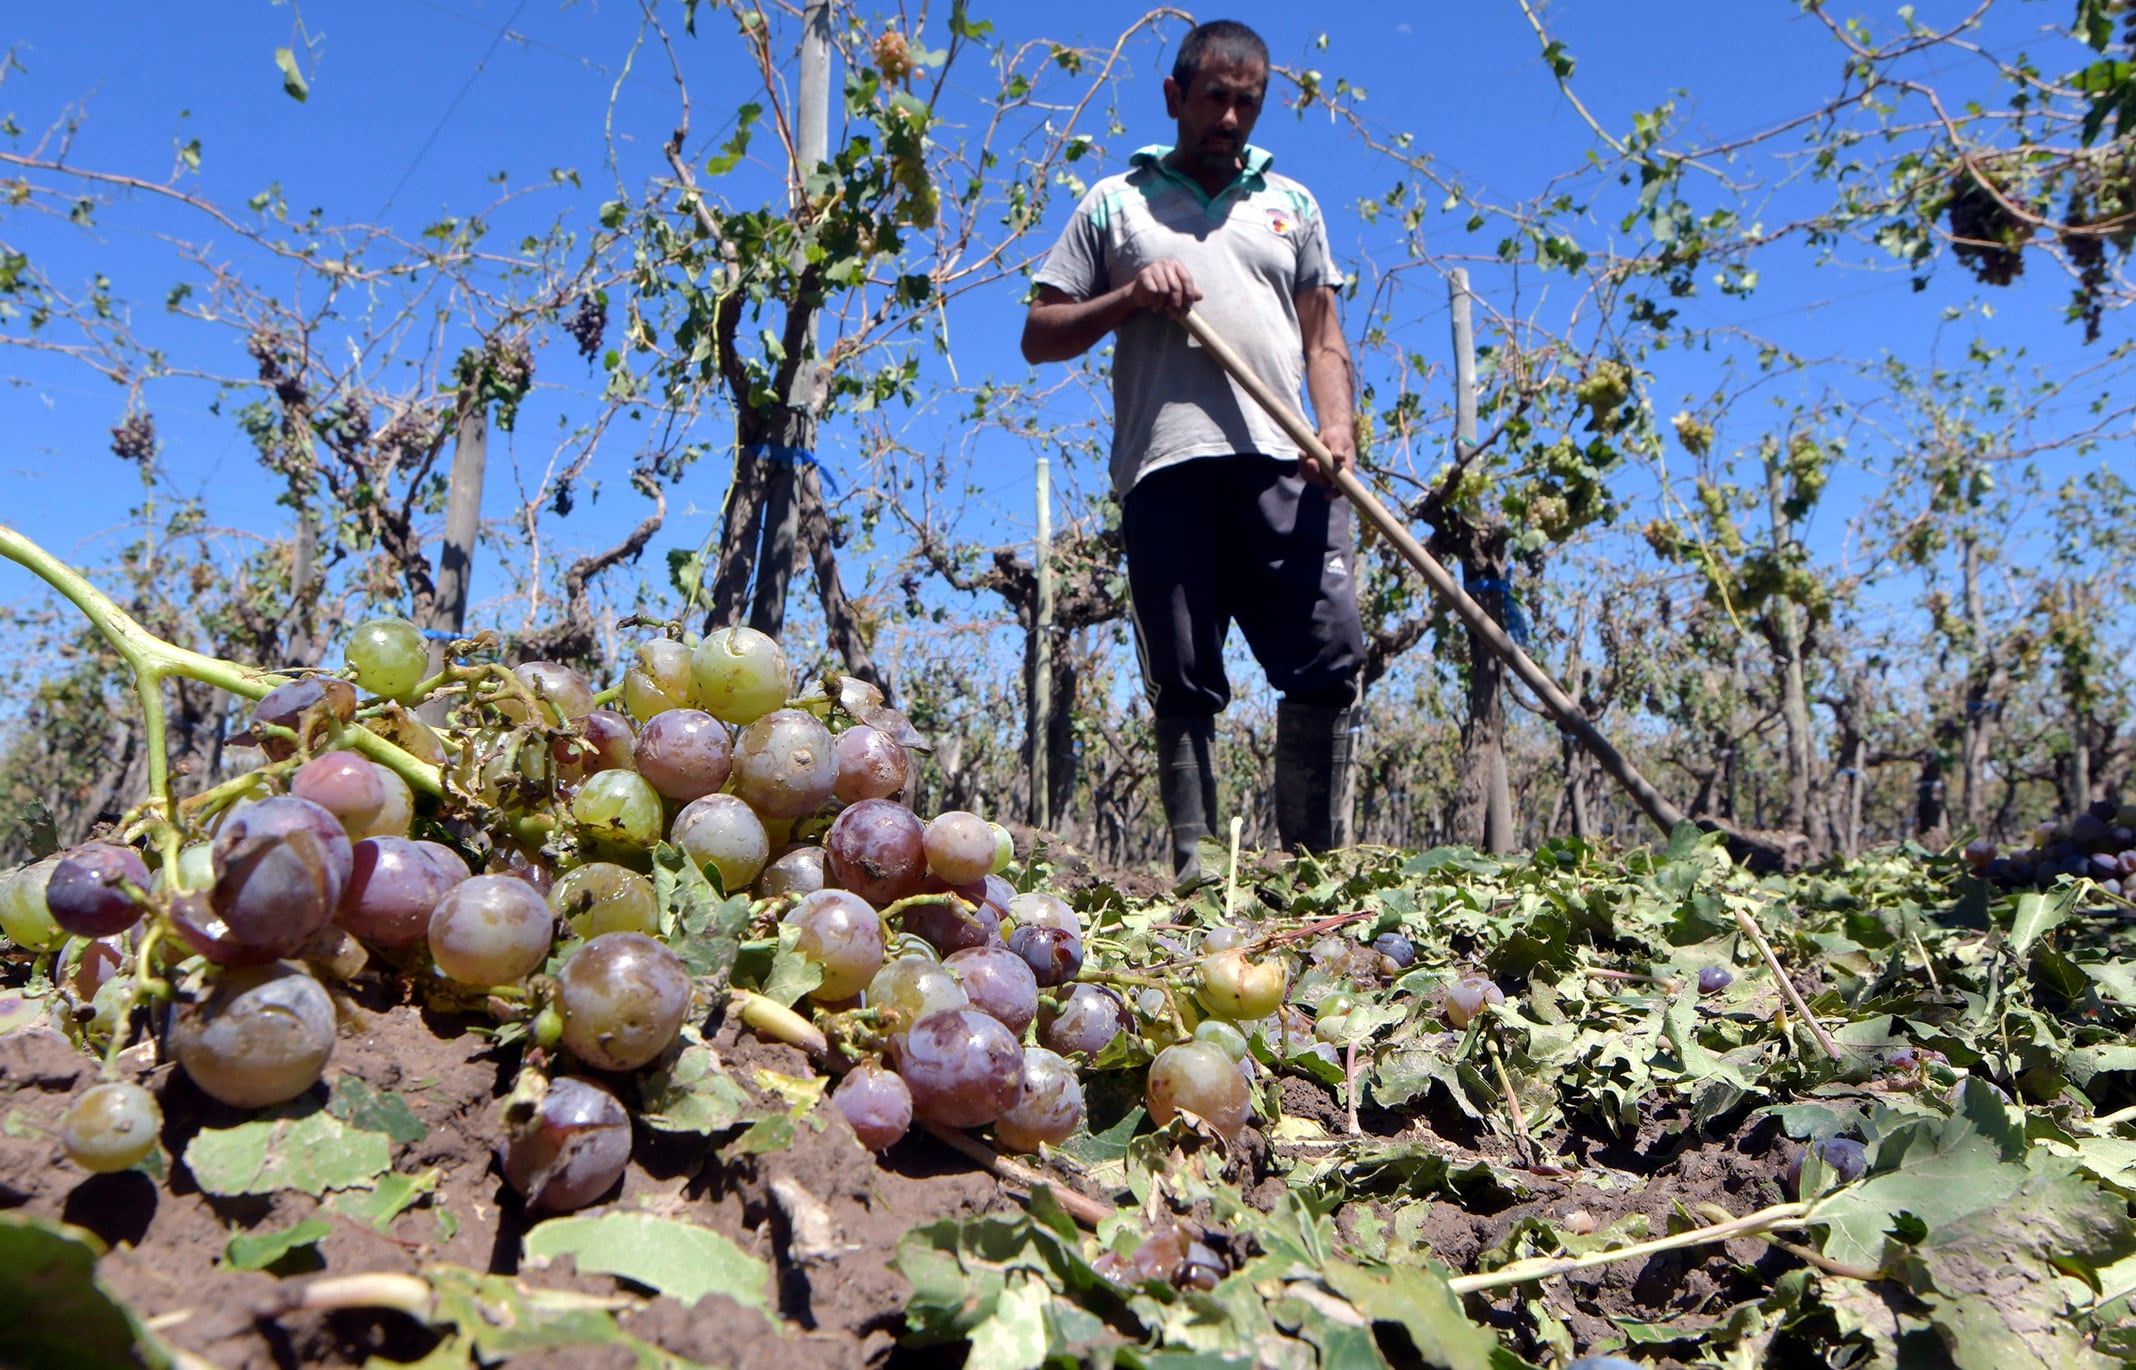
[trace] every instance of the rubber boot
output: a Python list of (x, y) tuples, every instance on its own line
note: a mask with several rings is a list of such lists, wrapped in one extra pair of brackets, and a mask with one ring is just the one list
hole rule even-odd
[(1286, 699), (1278, 702), (1275, 766), (1275, 808), (1279, 837), (1286, 851), (1302, 847), (1315, 854), (1348, 845), (1351, 839), (1351, 811), (1354, 794), (1352, 730), (1356, 708), (1305, 704)]
[(1205, 878), (1198, 860), (1198, 841), (1212, 832), (1217, 810), (1216, 777), (1212, 757), (1214, 717), (1158, 717), (1155, 721), (1157, 739), (1160, 794), (1171, 839), (1175, 887), (1183, 891), (1202, 884)]

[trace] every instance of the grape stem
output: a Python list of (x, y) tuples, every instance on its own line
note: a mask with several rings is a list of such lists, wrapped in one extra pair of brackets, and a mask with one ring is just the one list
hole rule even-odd
[[(142, 716), (151, 802), (166, 823), (172, 815), (162, 685), (169, 677), (186, 677), (256, 701), (291, 677), (219, 659), (164, 641), (147, 630), (81, 574), (8, 525), (0, 524), (0, 554), (30, 570), (78, 608), (114, 648), (132, 671)], [(408, 784), (434, 796), (444, 794), (438, 770), (368, 730), (357, 730), (351, 739), (356, 750), (399, 774)]]
[(1230, 924), (1235, 918), (1235, 907), (1240, 846), (1243, 828), (1243, 818), (1235, 815), (1229, 823), (1230, 850), (1226, 876), (1225, 901), (1225, 921)]
[(1814, 1205), (1800, 1202), (1772, 1206), (1745, 1216), (1645, 1242), (1575, 1257), (1526, 1259), (1487, 1273), (1453, 1277), (1446, 1282), (1449, 1289), (1457, 1295), (1521, 1284), (1559, 1275), (1744, 1236), (1761, 1236), (1774, 1232), (1799, 1230), (1809, 1225)]
[(1794, 985), (1784, 972), (1773, 948), (1753, 919), (1745, 910), (1733, 909), (1735, 921), (1758, 948), (1785, 996), (1805, 1024), (1820, 1048), (1833, 1060), (1844, 1059), (1841, 1050), (1811, 1012)]
[(1041, 1188), (1050, 1189), (1056, 1202), (1073, 1218), (1094, 1230), (1098, 1224), (1117, 1214), (1114, 1206), (1084, 1194), (1021, 1162), (1001, 1155), (980, 1141), (962, 1132), (933, 1123), (921, 1123), (924, 1129), (939, 1140), (975, 1162), (995, 1177), (1020, 1186), (1034, 1193)]

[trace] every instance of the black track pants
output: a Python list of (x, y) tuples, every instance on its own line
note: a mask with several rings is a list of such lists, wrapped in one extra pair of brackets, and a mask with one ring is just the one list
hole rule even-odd
[(1235, 620), (1276, 692), (1303, 703), (1341, 707), (1352, 704), (1365, 653), (1357, 601), (1349, 506), (1339, 493), (1303, 480), (1294, 462), (1244, 455), (1189, 460), (1156, 472), (1136, 483), (1123, 504), (1123, 527), (1138, 648), (1154, 713), (1166, 717), (1208, 716), (1223, 710), (1232, 695), (1222, 661), (1224, 637)]

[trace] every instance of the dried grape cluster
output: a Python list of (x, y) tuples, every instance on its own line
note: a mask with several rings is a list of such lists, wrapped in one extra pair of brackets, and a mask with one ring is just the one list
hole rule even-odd
[[(755, 1029), (809, 1048), (836, 1082), (827, 1097), (868, 1148), (894, 1146), (913, 1124), (989, 1129), (998, 1148), (1027, 1153), (1065, 1142), (1086, 1124), (1085, 1070), (1148, 1067), (1142, 1097), (1156, 1124), (1185, 1116), (1217, 1137), (1234, 1138), (1256, 1113), (1255, 1033), (1312, 1035), (1311, 1023), (1285, 1002), (1293, 966), (1241, 927), (1203, 930), (1174, 977), (1136, 976), (1091, 965), (1082, 913), (1056, 892), (1019, 886), (1010, 833), (970, 811), (922, 815), (911, 808), (921, 738), (872, 686), (839, 676), (799, 691), (780, 644), (747, 628), (638, 643), (609, 691), (560, 662), (432, 664), (423, 634), (403, 620), (361, 622), (346, 635), (344, 669), (283, 683), (259, 699), (240, 741), (259, 747), (264, 765), (185, 803), (178, 825), (135, 819), (115, 834), (0, 875), (0, 931), (24, 950), (60, 954), (70, 1030), (109, 1049), (104, 1079), (75, 1101), (64, 1130), (68, 1153), (91, 1170), (125, 1169), (148, 1155), (160, 1125), (157, 1099), (114, 1068), (117, 1053), (153, 1004), (170, 1001), (168, 1049), (191, 1084), (223, 1104), (258, 1109), (297, 1099), (322, 1079), (338, 1035), (334, 985), (357, 973), (392, 975), (445, 1011), (489, 1012), (503, 1041), (524, 1040), (525, 1068), (496, 1120), (500, 1169), (533, 1210), (566, 1211), (609, 1191), (631, 1156), (630, 1075), (672, 1060), (690, 1025), (724, 1004)], [(717, 963), (680, 916), (679, 870), (728, 908), (756, 969)], [(1407, 966), (1415, 949), (1398, 937), (1325, 943), (1369, 976)], [(451, 705), (448, 725), (433, 729), (404, 707), (428, 699)]]
[(2068, 823), (2044, 822), (2037, 826), (2032, 846), (2001, 857), (1994, 842), (1982, 838), (1964, 848), (1964, 857), (1981, 877), (2004, 887), (2047, 887), (2063, 876), (2090, 879), (2109, 896), (2126, 897), (2136, 890), (2136, 804), (2123, 804), (2114, 799), (2101, 799)]

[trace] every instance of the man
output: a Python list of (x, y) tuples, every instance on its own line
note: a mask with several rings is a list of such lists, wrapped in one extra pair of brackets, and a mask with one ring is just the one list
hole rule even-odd
[(1352, 371), (1334, 300), (1340, 281), (1317, 204), (1302, 185), (1271, 172), (1271, 155), (1248, 142), (1267, 89), (1266, 44), (1246, 25), (1219, 20), (1191, 31), (1163, 88), (1177, 143), (1134, 153), (1131, 170), (1093, 186), (1040, 269), (1021, 344), (1029, 362), (1070, 360), (1115, 332), (1113, 485), (1121, 504), (1138, 648), (1156, 722), (1161, 792), (1181, 883), (1199, 880), (1196, 840), (1215, 829), (1214, 717), (1230, 701), (1221, 648), (1234, 619), (1279, 696), (1275, 799), (1282, 843), (1320, 851), (1348, 842), (1352, 715), (1364, 650), (1351, 564), (1349, 508), (1322, 473), (1175, 321), (1193, 306), (1277, 393), (1296, 397), (1303, 376), (1324, 445), (1346, 471), (1355, 465)]

